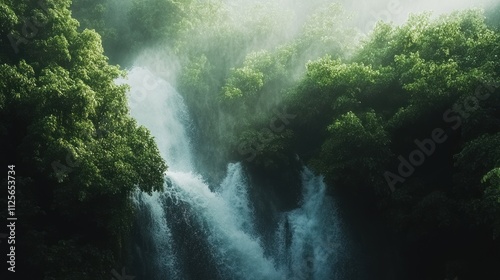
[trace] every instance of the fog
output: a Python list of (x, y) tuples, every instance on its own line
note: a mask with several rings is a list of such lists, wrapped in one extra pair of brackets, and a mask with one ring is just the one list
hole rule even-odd
[(357, 26), (364, 32), (369, 32), (376, 22), (380, 20), (386, 22), (391, 22), (397, 25), (403, 24), (411, 14), (417, 14), (425, 12), (431, 12), (433, 16), (437, 16), (454, 11), (472, 8), (486, 9), (490, 5), (498, 1), (490, 0), (475, 0), (471, 1), (441, 0), (443, 1), (427, 0), (414, 1), (408, 0), (378, 0), (374, 1), (362, 0), (357, 1), (342, 1), (347, 9), (353, 12)]
[[(135, 2), (131, 0), (122, 1), (110, 0), (106, 20), (119, 31), (117, 43), (118, 49), (107, 49), (108, 54), (112, 56), (114, 52), (124, 53), (120, 46), (134, 45), (133, 52), (125, 53), (125, 60), (118, 62), (128, 70), (135, 66), (148, 68), (152, 73), (169, 83), (185, 97), (199, 133), (196, 138), (210, 143), (200, 148), (199, 157), (209, 162), (217, 150), (213, 145), (220, 145), (227, 135), (235, 135), (234, 130), (242, 127), (242, 123), (248, 123), (246, 119), (238, 119), (238, 111), (220, 110), (220, 102), (223, 88), (227, 83), (233, 69), (243, 68), (247, 56), (264, 51), (272, 58), (277, 56), (280, 48), (287, 47), (294, 48), (298, 55), (286, 68), (293, 81), (279, 84), (270, 92), (261, 95), (252, 112), (265, 115), (280, 105), (280, 92), (292, 86), (302, 78), (308, 61), (313, 61), (328, 54), (346, 60), (356, 51), (361, 41), (368, 38), (379, 21), (400, 25), (405, 23), (411, 14), (430, 12), (433, 18), (453, 11), (471, 8), (488, 9), (488, 5), (499, 2), (494, 0), (452, 1), (448, 0), (439, 1), (431, 0), (412, 1), (408, 0), (357, 0), (353, 1), (311, 0), (217, 0), (183, 1), (147, 0)], [(149, 40), (137, 39), (143, 32), (162, 27), (144, 25), (141, 19), (125, 16), (141, 7), (147, 17), (154, 16), (161, 18), (178, 16), (174, 14), (158, 14), (154, 10), (162, 1), (174, 5), (181, 15), (181, 23), (171, 22), (177, 30), (175, 36), (157, 36)], [(180, 85), (185, 77), (198, 79), (189, 82), (187, 90)], [(148, 78), (146, 88), (157, 83)], [(202, 92), (194, 92), (197, 86), (203, 86)]]

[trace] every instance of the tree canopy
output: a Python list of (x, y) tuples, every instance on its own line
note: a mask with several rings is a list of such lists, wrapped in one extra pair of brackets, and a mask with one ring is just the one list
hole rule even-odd
[[(130, 64), (136, 54), (149, 47), (174, 55), (179, 68), (170, 82), (183, 94), (195, 126), (193, 137), (204, 145), (196, 145), (197, 164), (215, 178), (223, 172), (228, 161), (242, 161), (247, 167), (260, 172), (289, 174), (298, 158), (324, 176), (330, 194), (336, 194), (345, 199), (344, 210), (370, 225), (372, 214), (394, 234), (398, 248), (396, 254), (403, 267), (402, 278), (426, 279), (499, 277), (500, 193), (500, 36), (497, 4), (490, 11), (469, 10), (436, 17), (426, 13), (412, 16), (402, 25), (379, 22), (366, 38), (351, 27), (349, 15), (339, 4), (325, 4), (323, 0), (282, 8), (279, 3), (215, 1), (134, 0), (130, 1), (64, 0), (24, 1), (0, 0), (0, 122), (1, 144), (6, 153), (1, 162), (16, 165), (18, 209), (26, 221), (20, 225), (21, 253), (33, 258), (22, 258), (26, 273), (33, 279), (108, 279), (110, 269), (125, 257), (121, 255), (133, 212), (130, 196), (137, 189), (150, 193), (162, 189), (166, 165), (159, 155), (153, 137), (129, 116), (126, 97), (127, 87), (113, 81), (127, 74), (108, 62)], [(278, 193), (289, 197), (288, 179)]]
[(1, 46), (4, 54), (0, 59), (0, 86), (1, 144), (7, 153), (2, 157), (3, 164), (16, 164), (17, 180), (16, 196), (23, 221), (18, 230), (19, 246), (25, 263), (19, 265), (26, 274), (38, 279), (105, 279), (104, 275), (119, 261), (123, 239), (131, 224), (133, 209), (130, 197), (136, 188), (149, 192), (163, 189), (163, 174), (167, 167), (160, 155), (153, 138), (145, 128), (137, 125), (128, 112), (126, 97), (127, 86), (115, 84), (114, 80), (126, 74), (117, 67), (110, 65), (103, 51), (99, 34), (92, 30), (78, 31), (78, 22), (71, 17), (69, 1), (2, 1)]

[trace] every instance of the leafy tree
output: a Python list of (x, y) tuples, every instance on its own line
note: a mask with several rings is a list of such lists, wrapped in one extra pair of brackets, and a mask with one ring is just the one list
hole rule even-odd
[[(196, 136), (206, 144), (199, 148), (199, 162), (210, 162), (208, 175), (217, 172), (213, 158), (221, 158), (221, 166), (229, 159), (242, 160), (263, 170), (292, 169), (288, 164), (296, 154), (325, 176), (331, 190), (340, 190), (356, 213), (382, 212), (397, 232), (398, 253), (408, 271), (419, 271), (414, 279), (454, 278), (457, 271), (444, 272), (444, 267), (458, 259), (474, 272), (464, 278), (500, 274), (492, 262), (498, 261), (499, 244), (496, 238), (500, 232), (498, 182), (499, 157), (497, 150), (499, 123), (499, 34), (495, 7), (485, 14), (477, 10), (458, 12), (432, 19), (431, 14), (414, 15), (402, 26), (379, 23), (368, 38), (358, 46), (356, 33), (347, 26), (348, 19), (339, 4), (321, 5), (329, 1), (319, 0), (311, 4), (282, 9), (276, 3), (246, 2), (204, 1), (135, 0), (122, 10), (121, 17), (129, 19), (126, 24), (110, 23), (110, 0), (100, 6), (94, 1), (75, 0), (74, 11), (85, 27), (96, 28), (107, 42), (114, 41), (117, 48), (141, 49), (141, 43), (157, 43), (166, 39), (161, 48), (170, 48), (180, 59), (179, 90), (183, 93), (196, 123)], [(13, 100), (25, 102), (17, 107), (17, 126), (27, 128), (16, 133), (18, 140), (33, 134), (24, 150), (36, 151), (37, 166), (45, 167), (66, 157), (65, 168), (50, 177), (51, 182), (58, 182), (51, 195), (69, 203), (56, 206), (67, 210), (69, 216), (78, 214), (77, 208), (89, 201), (97, 201), (101, 195), (115, 199), (119, 209), (127, 212), (122, 188), (103, 186), (110, 185), (131, 189), (129, 183), (151, 185), (157, 183), (133, 181), (140, 174), (159, 171), (159, 161), (149, 168), (131, 164), (129, 159), (139, 157), (141, 162), (153, 156), (147, 152), (140, 157), (130, 152), (146, 146), (146, 151), (153, 149), (147, 134), (126, 117), (113, 94), (105, 98), (105, 93), (124, 91), (121, 87), (111, 88), (104, 76), (119, 77), (119, 70), (106, 70), (105, 63), (93, 64), (96, 53), (76, 53), (90, 41), (97, 50), (99, 38), (91, 31), (75, 32), (76, 22), (69, 20), (63, 24), (52, 23), (57, 32), (46, 35), (52, 28), (40, 29), (43, 39), (28, 40), (38, 48), (19, 48), (20, 55), (3, 55), (1, 72), (6, 93), (0, 96), (0, 108), (12, 108)], [(392, 191), (382, 176), (386, 170), (397, 172), (399, 160), (422, 148), (415, 143), (431, 138), (435, 128), (442, 128), (446, 137), (445, 143), (436, 143), (420, 165)], [(5, 1), (1, 14), (1, 30), (14, 30), (15, 42), (23, 35), (22, 23), (11, 1)], [(297, 118), (278, 129), (269, 124), (276, 118), (274, 107), (283, 105)], [(95, 221), (104, 233), (120, 227), (120, 221), (111, 214)], [(65, 242), (51, 247), (62, 253), (77, 247), (70, 237)], [(4, 135), (10, 134), (14, 127), (5, 121), (0, 127)], [(36, 8), (29, 10), (42, 20), (48, 13)], [(38, 206), (29, 211), (39, 216), (48, 206)], [(79, 256), (93, 256), (96, 252), (87, 247)], [(44, 233), (35, 233), (32, 240), (44, 240)], [(38, 61), (42, 54), (51, 54), (51, 60)], [(123, 174), (116, 178), (107, 176), (118, 170)], [(41, 137), (46, 144), (33, 145)], [(116, 161), (110, 154), (124, 155)], [(39, 179), (31, 176), (25, 184)], [(2, 36), (2, 45), (11, 44)], [(75, 64), (75, 57), (86, 57)], [(73, 106), (63, 107), (71, 99)], [(94, 136), (92, 130), (102, 131)], [(64, 9), (63, 18), (69, 17)]]
[[(388, 159), (391, 155), (390, 146), (390, 140), (388, 135), (384, 128), (383, 121), (373, 111), (362, 114), (360, 118), (352, 112), (348, 112), (334, 121), (334, 123), (328, 126), (329, 138), (323, 143), (318, 161), (318, 169), (326, 178), (330, 182), (334, 185), (343, 188), (351, 188), (361, 192), (363, 187), (370, 186), (374, 184), (378, 181), (379, 173), (383, 171)], [(349, 174), (365, 174), (365, 176), (345, 176)]]
[[(127, 87), (115, 85), (114, 80), (125, 74), (116, 67), (109, 65), (102, 48), (100, 36), (92, 30), (77, 31), (78, 22), (73, 19), (69, 10), (70, 1), (55, 0), (43, 2), (33, 1), (26, 2), (4, 1), (1, 5), (5, 8), (0, 32), (2, 36), (0, 43), (9, 55), (0, 59), (1, 145), (8, 150), (6, 157), (1, 161), (14, 160), (19, 174), (16, 192), (22, 214), (26, 219), (19, 229), (20, 248), (21, 254), (34, 257), (26, 262), (23, 273), (38, 279), (108, 279), (110, 269), (120, 261), (123, 241), (131, 224), (133, 209), (130, 196), (138, 188), (147, 192), (163, 189), (163, 172), (167, 169), (150, 134), (145, 128), (139, 127), (129, 115), (125, 95)], [(26, 26), (36, 24), (30, 33), (25, 32)]]
[(191, 0), (176, 1), (166, 0), (129, 0), (125, 1), (113, 0), (72, 0), (71, 10), (74, 17), (80, 22), (81, 30), (88, 28), (96, 30), (102, 37), (103, 44), (107, 57), (108, 55), (113, 63), (129, 64), (132, 63), (130, 57), (133, 57), (147, 46), (155, 45), (165, 41), (171, 41), (175, 39), (182, 27), (183, 22), (188, 15), (186, 10), (192, 2)]
[[(424, 244), (429, 248), (424, 251), (434, 257), (423, 261), (415, 258), (421, 278), (428, 278), (438, 272), (432, 268), (431, 263), (445, 264), (455, 257), (468, 264), (473, 272), (481, 271), (481, 275), (496, 275), (500, 273), (493, 265), (478, 266), (469, 255), (481, 252), (485, 255), (483, 259), (494, 258), (499, 247), (497, 241), (482, 241), (478, 236), (498, 236), (498, 174), (497, 134), (500, 129), (498, 112), (499, 34), (486, 25), (483, 15), (477, 10), (451, 14), (432, 21), (427, 14), (414, 16), (404, 25), (397, 27), (382, 23), (378, 24), (370, 38), (364, 42), (352, 58), (344, 60), (325, 57), (308, 64), (306, 74), (287, 102), (297, 111), (301, 112), (293, 129), (295, 137), (293, 147), (319, 172), (324, 175), (332, 190), (347, 190), (356, 211), (373, 211), (373, 204), (390, 219), (393, 228), (398, 230), (406, 250), (413, 250)], [(434, 143), (432, 153), (426, 154), (422, 165), (414, 166), (410, 176), (403, 178), (393, 193), (385, 183), (383, 175), (385, 171), (397, 171), (401, 160), (421, 148), (415, 143), (430, 138), (435, 128), (442, 128), (446, 136), (445, 143)], [(445, 240), (461, 240), (471, 232), (476, 238), (456, 256), (449, 253), (455, 248), (463, 245), (459, 242), (438, 247), (431, 245), (441, 243)], [(414, 258), (401, 252), (409, 262)], [(488, 251), (479, 248), (496, 248)]]

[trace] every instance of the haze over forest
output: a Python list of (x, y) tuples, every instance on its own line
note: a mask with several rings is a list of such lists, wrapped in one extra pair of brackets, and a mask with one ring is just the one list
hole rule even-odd
[(18, 217), (0, 247), (7, 255), (8, 279), (243, 279), (297, 280), (356, 279), (500, 279), (500, 2), (496, 0), (458, 1), (378, 0), (374, 1), (290, 0), (262, 1), (240, 0), (0, 0), (0, 146), (5, 150), (1, 160), (9, 174), (2, 181), (9, 195), (0, 197), (1, 208), (1, 217)]

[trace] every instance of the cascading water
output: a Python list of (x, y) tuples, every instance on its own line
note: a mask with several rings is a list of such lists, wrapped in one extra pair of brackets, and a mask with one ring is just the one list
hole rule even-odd
[[(346, 244), (342, 233), (340, 224), (334, 202), (332, 198), (325, 195), (326, 186), (323, 182), (323, 178), (319, 176), (315, 176), (309, 169), (304, 168), (301, 175), (303, 189), (302, 200), (299, 208), (285, 214), (280, 224), (280, 228), (281, 238), (284, 238), (283, 231), (283, 224), (287, 224), (289, 232), (290, 239), (288, 247), (281, 248), (280, 252), (286, 252), (284, 257), (288, 266), (287, 270), (288, 274), (286, 279), (342, 279), (341, 271), (338, 270), (340, 262), (347, 253), (344, 246)], [(279, 244), (286, 244), (282, 240)]]
[(230, 163), (227, 168), (227, 175), (220, 185), (211, 190), (200, 175), (193, 169), (190, 143), (186, 129), (190, 124), (186, 108), (180, 95), (166, 82), (160, 79), (145, 68), (135, 67), (129, 73), (127, 82), (131, 87), (130, 104), (132, 117), (151, 131), (157, 142), (160, 151), (169, 166), (164, 192), (151, 195), (137, 192), (135, 198), (138, 214), (135, 228), (132, 265), (138, 279), (312, 279), (341, 279), (334, 266), (344, 253), (342, 235), (333, 200), (325, 195), (325, 186), (321, 177), (315, 176), (306, 168), (302, 173), (303, 197), (299, 208), (287, 213), (268, 213), (276, 216), (274, 248), (266, 250), (265, 245), (255, 227), (254, 205), (249, 198), (249, 186), (242, 165), (238, 163)]

